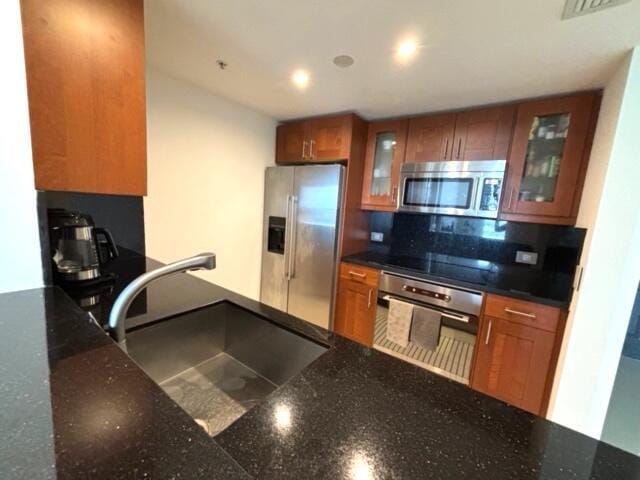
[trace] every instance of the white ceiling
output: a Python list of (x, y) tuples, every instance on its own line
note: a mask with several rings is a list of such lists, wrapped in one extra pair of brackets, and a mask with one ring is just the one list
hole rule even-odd
[[(147, 59), (150, 64), (175, 76), (188, 80), (217, 94), (281, 119), (352, 110), (368, 119), (486, 104), (604, 86), (610, 74), (630, 48), (640, 44), (640, 0), (594, 14), (560, 21), (565, 0), (146, 0)], [(393, 47), (406, 36), (418, 38), (421, 47), (414, 61), (401, 67), (394, 60)], [(305, 92), (298, 91), (290, 82), (291, 71), (302, 66), (312, 74), (311, 83)], [(340, 53), (355, 57), (355, 65), (341, 70), (331, 60)], [(216, 59), (224, 59), (230, 66), (222, 72), (216, 64)]]

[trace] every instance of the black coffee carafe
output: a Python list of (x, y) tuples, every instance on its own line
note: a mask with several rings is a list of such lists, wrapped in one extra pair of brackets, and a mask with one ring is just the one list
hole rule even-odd
[[(85, 282), (98, 279), (101, 275), (100, 265), (113, 258), (118, 257), (118, 250), (111, 234), (107, 229), (95, 227), (93, 220), (90, 215), (70, 211), (62, 209), (49, 209), (48, 213), (50, 248), (54, 277), (58, 281), (64, 283), (72, 283)], [(103, 236), (106, 253), (101, 252), (98, 236)]]

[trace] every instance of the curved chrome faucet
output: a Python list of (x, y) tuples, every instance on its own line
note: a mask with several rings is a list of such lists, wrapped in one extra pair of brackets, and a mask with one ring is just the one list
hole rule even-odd
[(206, 269), (210, 270), (215, 268), (216, 264), (215, 254), (211, 253), (203, 253), (192, 257), (177, 261), (141, 275), (135, 279), (119, 294), (114, 303), (109, 316), (108, 326), (109, 332), (113, 338), (117, 341), (121, 348), (126, 351), (125, 322), (125, 318), (130, 305), (138, 294), (151, 283), (160, 278), (175, 273), (197, 270)]

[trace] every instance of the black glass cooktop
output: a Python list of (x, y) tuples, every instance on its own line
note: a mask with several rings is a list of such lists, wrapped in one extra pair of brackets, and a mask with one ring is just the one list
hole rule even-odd
[(387, 257), (385, 264), (412, 271), (475, 284), (482, 286), (487, 285), (490, 275), (498, 270), (497, 266), (491, 262), (447, 255), (437, 254), (430, 254), (423, 258), (418, 258), (398, 256), (391, 256)]

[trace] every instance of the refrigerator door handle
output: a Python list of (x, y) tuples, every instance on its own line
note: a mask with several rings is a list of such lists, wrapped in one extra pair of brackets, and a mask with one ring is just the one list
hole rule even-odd
[(291, 254), (291, 244), (290, 240), (292, 224), (291, 219), (291, 204), (292, 196), (287, 194), (286, 201), (285, 226), (284, 257), (284, 274), (286, 279), (289, 280), (290, 278), (289, 265)]
[(290, 203), (291, 207), (290, 212), (290, 226), (289, 255), (287, 268), (288, 274), (288, 279), (291, 279), (295, 277), (295, 268), (296, 246), (297, 224), (297, 207), (298, 197), (293, 194), (290, 198)]

